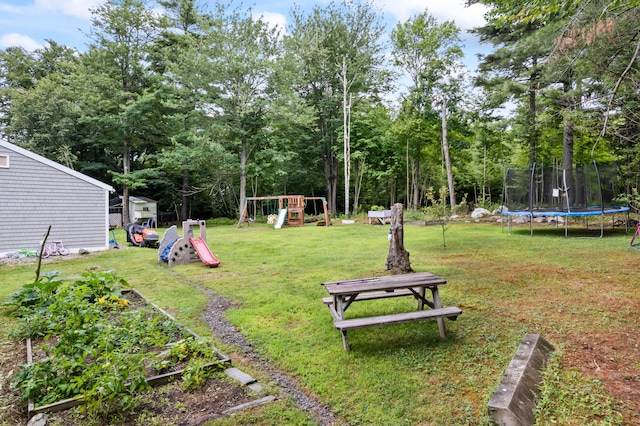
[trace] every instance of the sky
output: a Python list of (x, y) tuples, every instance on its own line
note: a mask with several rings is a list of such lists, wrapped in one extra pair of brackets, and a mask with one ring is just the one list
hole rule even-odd
[[(33, 50), (41, 47), (49, 40), (84, 51), (87, 46), (88, 40), (85, 35), (90, 27), (90, 8), (95, 7), (102, 0), (0, 0), (0, 49), (12, 46), (20, 46), (28, 50)], [(412, 16), (422, 12), (427, 8), (428, 12), (442, 22), (453, 19), (461, 30), (465, 54), (464, 63), (471, 72), (475, 71), (477, 64), (477, 53), (489, 53), (489, 46), (480, 45), (475, 36), (468, 34), (467, 30), (484, 24), (484, 5), (475, 5), (468, 8), (464, 6), (465, 0), (372, 0), (383, 13), (388, 32), (399, 22), (403, 22)], [(293, 1), (273, 0), (245, 0), (242, 4), (271, 23), (283, 25), (287, 23), (290, 9), (296, 3), (306, 10), (310, 10), (315, 6), (322, 6), (327, 4), (330, 0), (297, 0)], [(198, 4), (207, 5), (207, 0), (200, 0)], [(239, 1), (235, 0), (234, 5), (240, 5)]]

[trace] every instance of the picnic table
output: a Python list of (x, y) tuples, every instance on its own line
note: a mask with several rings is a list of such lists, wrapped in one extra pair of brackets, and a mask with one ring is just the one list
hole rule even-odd
[(380, 211), (368, 211), (368, 216), (369, 224), (373, 224), (376, 220), (377, 221), (382, 225), (386, 224), (389, 219), (390, 222), (392, 215), (392, 211), (390, 210), (382, 210)]
[[(341, 331), (344, 350), (350, 350), (347, 339), (347, 330), (366, 327), (432, 319), (436, 319), (441, 337), (446, 338), (445, 317), (454, 320), (463, 312), (458, 307), (442, 307), (438, 290), (439, 286), (446, 284), (446, 280), (431, 273), (415, 273), (323, 283), (330, 296), (323, 298), (323, 302), (327, 305), (334, 319), (334, 326)], [(345, 318), (345, 313), (351, 304), (355, 302), (406, 296), (413, 296), (418, 302), (416, 311), (404, 312), (384, 315), (352, 318)], [(430, 289), (432, 300), (426, 297), (426, 289)]]

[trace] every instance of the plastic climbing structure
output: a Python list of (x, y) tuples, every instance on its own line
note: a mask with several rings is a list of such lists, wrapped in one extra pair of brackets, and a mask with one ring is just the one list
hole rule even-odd
[[(167, 262), (169, 266), (181, 265), (200, 261), (210, 267), (219, 267), (220, 261), (212, 253), (209, 248), (206, 239), (206, 222), (203, 220), (187, 220), (182, 223), (183, 237), (179, 237), (176, 225), (167, 229), (160, 243), (158, 251), (158, 263)], [(194, 230), (196, 226), (199, 228), (199, 236), (195, 237)]]

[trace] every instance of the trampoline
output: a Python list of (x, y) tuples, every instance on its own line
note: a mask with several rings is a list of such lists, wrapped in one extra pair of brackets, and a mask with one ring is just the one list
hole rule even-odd
[(509, 234), (511, 233), (513, 217), (522, 217), (529, 222), (531, 235), (533, 235), (533, 225), (536, 218), (546, 219), (555, 218), (556, 225), (563, 220), (565, 237), (568, 237), (568, 218), (573, 217), (584, 218), (588, 228), (588, 218), (592, 216), (600, 216), (600, 237), (604, 236), (604, 219), (606, 215), (626, 214), (625, 224), (628, 224), (629, 207), (616, 205), (614, 200), (622, 193), (623, 184), (618, 177), (616, 164), (599, 167), (595, 161), (587, 167), (579, 166), (570, 171), (560, 170), (556, 168), (545, 169), (534, 164), (529, 170), (509, 170), (505, 173), (503, 193), (503, 204), (507, 208), (500, 213), (507, 218)]

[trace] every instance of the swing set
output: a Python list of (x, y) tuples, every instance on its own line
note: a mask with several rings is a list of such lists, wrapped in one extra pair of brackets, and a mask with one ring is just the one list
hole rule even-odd
[[(330, 217), (327, 208), (327, 202), (324, 197), (306, 197), (302, 195), (283, 195), (281, 196), (251, 197), (246, 197), (243, 211), (238, 222), (238, 226), (246, 222), (255, 221), (258, 211), (263, 215), (278, 215), (278, 220), (275, 225), (275, 229), (279, 229), (285, 223), (289, 226), (303, 226), (305, 210), (308, 201), (314, 201), (314, 211), (316, 207), (315, 200), (321, 201), (323, 210), (325, 227), (330, 225)], [(251, 202), (253, 217), (252, 219), (249, 213), (249, 206)], [(262, 204), (258, 210), (258, 203)]]

